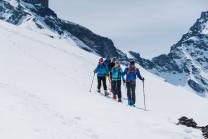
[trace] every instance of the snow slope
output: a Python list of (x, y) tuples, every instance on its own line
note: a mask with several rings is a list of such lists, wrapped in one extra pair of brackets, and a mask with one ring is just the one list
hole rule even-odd
[[(17, 27), (4, 22), (0, 21), (0, 95), (0, 138), (5, 139), (21, 138), (22, 139), (82, 139), (104, 139), (108, 138), (121, 139), (125, 139), (129, 138), (134, 139), (140, 138), (147, 139), (202, 139), (201, 131), (183, 127), (177, 127), (175, 124), (178, 118), (184, 115), (189, 116), (197, 120), (202, 125), (207, 124), (208, 108), (208, 104), (207, 100), (197, 96), (190, 92), (188, 92), (182, 88), (173, 86), (165, 82), (159, 78), (142, 69), (141, 72), (146, 78), (145, 86), (146, 90), (148, 111), (143, 110), (142, 84), (138, 80), (137, 91), (137, 108), (128, 107), (126, 100), (121, 104), (115, 102), (96, 93), (96, 83), (94, 83), (92, 93), (88, 92), (93, 73), (92, 72), (96, 65), (98, 57), (83, 50), (76, 46), (73, 41), (62, 39), (48, 37), (52, 32), (46, 30), (42, 33), (32, 31), (32, 29), (28, 30), (27, 27)], [(123, 97), (126, 98), (125, 88), (123, 86)]]

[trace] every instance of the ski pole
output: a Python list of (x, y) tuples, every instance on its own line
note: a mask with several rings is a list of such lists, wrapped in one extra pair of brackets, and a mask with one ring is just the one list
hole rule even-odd
[(111, 80), (110, 76), (108, 76), (109, 85), (109, 89), (111, 93), (112, 87)]
[(145, 94), (145, 90), (144, 79), (143, 82), (143, 90), (144, 102), (145, 112), (146, 110), (146, 101)]
[(92, 86), (94, 81), (95, 73), (94, 73), (91, 85), (89, 92), (91, 92)]
[(123, 83), (123, 85), (125, 88), (126, 91), (127, 89), (126, 83)]

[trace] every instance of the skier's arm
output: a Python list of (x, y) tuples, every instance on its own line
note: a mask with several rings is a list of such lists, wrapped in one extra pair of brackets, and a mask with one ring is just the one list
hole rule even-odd
[(94, 71), (94, 73), (97, 73), (98, 71), (99, 66), (98, 65)]
[(106, 75), (109, 76), (109, 70), (107, 64), (105, 67), (106, 71)]
[(127, 73), (128, 69), (126, 68), (122, 74), (124, 77)]
[(124, 73), (121, 67), (120, 71), (123, 82), (125, 80), (124, 77), (123, 73)]
[(139, 79), (141, 80), (145, 79), (141, 76), (139, 69), (137, 69), (137, 73), (136, 74)]
[(114, 69), (112, 68), (110, 72), (110, 75), (112, 78), (113, 74), (112, 76), (113, 72)]
[(121, 75), (122, 75), (123, 82), (126, 83), (126, 81), (124, 77), (127, 73), (128, 72), (128, 68), (127, 67), (124, 71), (124, 73), (123, 71)]

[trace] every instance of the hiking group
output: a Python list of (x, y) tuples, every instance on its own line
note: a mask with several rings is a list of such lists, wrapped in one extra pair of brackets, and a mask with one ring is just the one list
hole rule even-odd
[(136, 87), (136, 82), (137, 76), (140, 80), (144, 81), (144, 77), (142, 77), (139, 70), (135, 65), (135, 61), (133, 60), (132, 59), (129, 63), (129, 66), (124, 69), (126, 70), (123, 70), (121, 66), (119, 60), (118, 62), (116, 58), (108, 59), (104, 60), (103, 58), (100, 58), (97, 66), (95, 70), (94, 71), (94, 75), (97, 74), (97, 79), (98, 83), (97, 90), (99, 94), (102, 84), (104, 89), (104, 94), (105, 96), (109, 96), (110, 95), (108, 91), (106, 80), (108, 79), (110, 83), (110, 88), (109, 86), (110, 92), (114, 93), (113, 94), (113, 98), (114, 100), (118, 100), (118, 102), (122, 102), (122, 97), (121, 88), (122, 80), (124, 85), (126, 85), (127, 91), (128, 105), (133, 106), (135, 106), (136, 98), (136, 93), (135, 95)]

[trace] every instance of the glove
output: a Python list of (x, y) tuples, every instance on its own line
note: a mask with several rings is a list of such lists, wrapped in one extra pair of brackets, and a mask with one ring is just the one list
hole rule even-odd
[(126, 83), (125, 79), (124, 81), (123, 79), (123, 83)]
[(142, 77), (142, 81), (146, 80), (144, 79), (146, 78)]
[(95, 73), (93, 74), (96, 74), (96, 70), (92, 71)]

